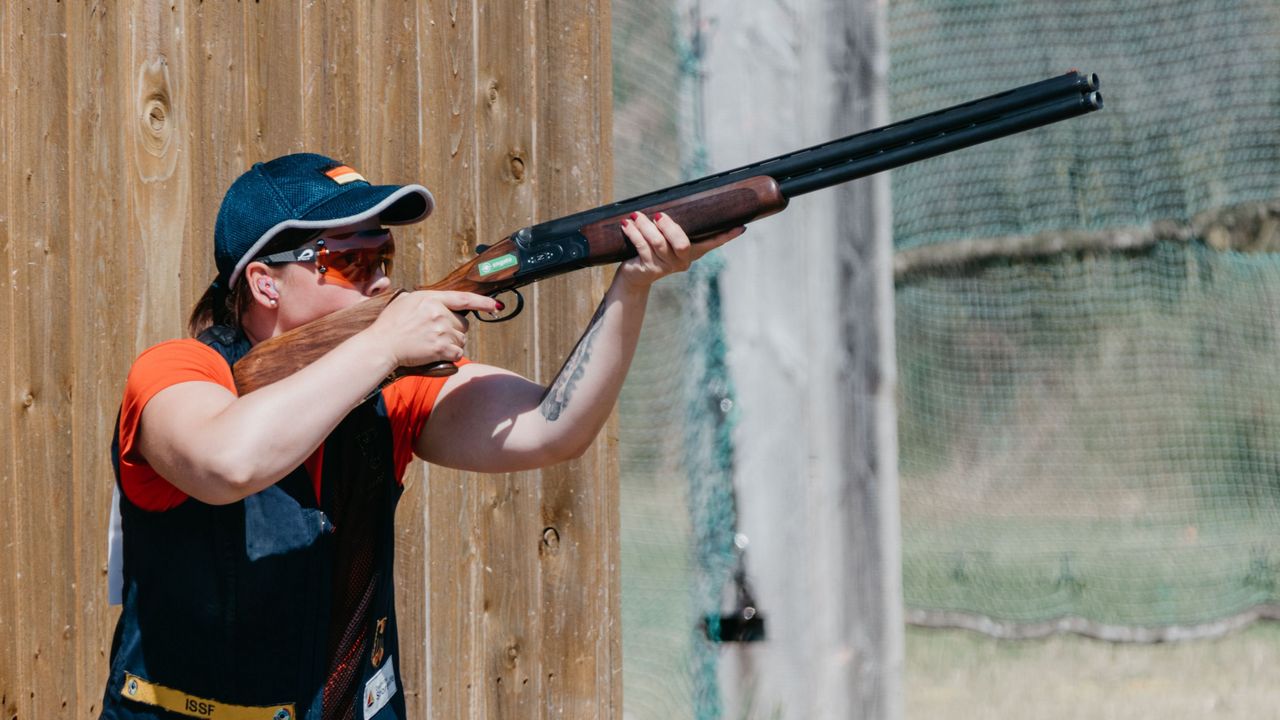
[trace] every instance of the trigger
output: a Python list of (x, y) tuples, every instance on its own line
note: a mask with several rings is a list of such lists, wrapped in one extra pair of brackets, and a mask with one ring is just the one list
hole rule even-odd
[(495, 314), (481, 313), (477, 311), (472, 311), (475, 317), (482, 322), (490, 323), (507, 321), (520, 314), (524, 306), (524, 297), (517, 289), (512, 288), (493, 295), (495, 299), (509, 295), (509, 299), (504, 304), (506, 308)]

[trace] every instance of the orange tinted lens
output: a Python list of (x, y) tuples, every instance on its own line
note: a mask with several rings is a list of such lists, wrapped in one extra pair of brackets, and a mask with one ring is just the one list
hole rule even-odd
[(355, 248), (343, 250), (322, 250), (317, 264), (326, 267), (326, 273), (334, 272), (350, 283), (363, 283), (381, 269), (387, 276), (391, 272), (394, 253), (394, 244), (389, 242), (375, 248)]

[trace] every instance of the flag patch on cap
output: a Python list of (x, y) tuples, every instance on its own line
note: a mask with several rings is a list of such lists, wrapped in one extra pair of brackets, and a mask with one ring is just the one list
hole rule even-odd
[(345, 165), (339, 165), (324, 172), (325, 175), (340, 185), (344, 185), (356, 181), (368, 182), (363, 176), (353, 169)]

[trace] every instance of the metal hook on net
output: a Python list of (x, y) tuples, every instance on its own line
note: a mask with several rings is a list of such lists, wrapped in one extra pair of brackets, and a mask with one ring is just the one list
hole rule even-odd
[(745, 571), (744, 551), (746, 544), (746, 537), (740, 534), (735, 539), (735, 545), (738, 549), (736, 566), (733, 576), (735, 588), (736, 607), (731, 613), (709, 614), (701, 621), (703, 632), (709, 641), (718, 643), (729, 642), (758, 642), (766, 639), (764, 615), (760, 612)]

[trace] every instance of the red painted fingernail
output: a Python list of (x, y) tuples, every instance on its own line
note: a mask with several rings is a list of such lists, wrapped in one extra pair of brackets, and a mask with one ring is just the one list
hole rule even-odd
[(634, 221), (638, 219), (639, 212), (634, 212), (630, 214), (630, 219)]
[(495, 299), (496, 310), (501, 311), (505, 309), (505, 304), (500, 301), (496, 301)]
[(626, 227), (630, 225), (630, 220), (626, 219), (624, 219), (621, 223), (621, 227)]
[(663, 215), (660, 211), (653, 216), (653, 220), (656, 222), (662, 219)]

